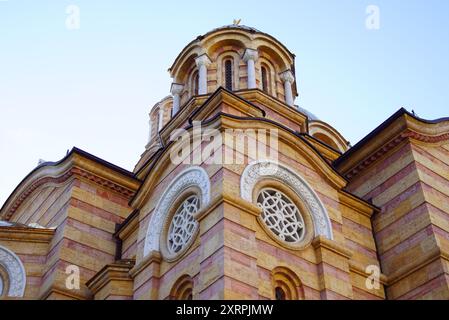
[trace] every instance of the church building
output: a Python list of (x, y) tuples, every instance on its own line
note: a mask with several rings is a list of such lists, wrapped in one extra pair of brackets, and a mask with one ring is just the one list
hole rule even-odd
[(353, 146), (330, 124), (295, 104), (298, 88), (295, 55), (274, 37), (251, 27), (235, 24), (215, 29), (193, 40), (179, 53), (169, 70), (173, 82), (168, 95), (150, 109), (148, 143), (131, 172), (75, 147), (61, 161), (41, 163), (20, 182), (0, 209), (0, 299), (157, 300), (206, 300), (210, 299), (297, 300), (449, 299), (449, 119), (424, 120), (402, 108)]

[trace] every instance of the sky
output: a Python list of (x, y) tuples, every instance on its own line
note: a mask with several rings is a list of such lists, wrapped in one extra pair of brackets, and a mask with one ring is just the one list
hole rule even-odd
[(0, 0), (0, 206), (21, 180), (37, 166), (39, 160), (56, 161), (64, 157), (67, 151), (75, 146), (129, 170), (133, 169), (144, 150), (148, 135), (148, 112), (154, 104), (169, 94), (171, 80), (167, 71), (178, 54), (190, 41), (214, 28), (230, 24), (236, 19), (242, 19), (241, 23), (273, 35), (296, 55), (296, 74), (299, 94), (296, 103), (337, 128), (353, 145), (401, 107), (415, 111), (421, 118), (434, 119), (449, 115), (449, 0), (331, 0), (309, 1), (287, 0), (172, 1), (36, 0)]

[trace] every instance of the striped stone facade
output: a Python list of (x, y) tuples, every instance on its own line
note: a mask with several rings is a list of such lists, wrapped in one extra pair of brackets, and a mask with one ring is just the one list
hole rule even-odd
[[(188, 45), (178, 57), (170, 71), (178, 83), (192, 77), (196, 67), (195, 59), (205, 51), (211, 61), (207, 70), (207, 95), (193, 95), (189, 86), (184, 86), (180, 95), (181, 107), (175, 115), (172, 111), (173, 98), (167, 97), (157, 104), (150, 113), (151, 125), (150, 140), (132, 173), (76, 148), (58, 163), (42, 163), (20, 183), (0, 210), (0, 275), (3, 287), (0, 297), (7, 299), (158, 300), (171, 299), (303, 299), (314, 300), (449, 299), (448, 259), (449, 255), (449, 119), (425, 121), (401, 109), (348, 151), (348, 143), (335, 129), (303, 109), (287, 104), (282, 73), (294, 71), (294, 56), (274, 38), (255, 29), (239, 26), (229, 26), (214, 30)], [(304, 237), (293, 245), (273, 233), (262, 219), (263, 208), (256, 203), (259, 192), (267, 188), (275, 189), (290, 199), (303, 218)], [(198, 198), (198, 208), (192, 215), (191, 235), (180, 252), (169, 252), (167, 245), (175, 214), (193, 194)], [(238, 60), (238, 89), (233, 91), (222, 88), (221, 59), (228, 55)], [(257, 88), (248, 88), (248, 65), (241, 55), (247, 50), (258, 50), (259, 59), (255, 65)], [(269, 63), (276, 72), (272, 79), (271, 91), (261, 89), (260, 67)], [(181, 127), (190, 139), (173, 139), (172, 134)], [(276, 139), (256, 139), (255, 132), (275, 134)], [(254, 154), (254, 149), (268, 151), (261, 157)], [(197, 145), (190, 138), (202, 137)], [(294, 80), (291, 94), (296, 95)], [(214, 149), (207, 149), (214, 140)]]

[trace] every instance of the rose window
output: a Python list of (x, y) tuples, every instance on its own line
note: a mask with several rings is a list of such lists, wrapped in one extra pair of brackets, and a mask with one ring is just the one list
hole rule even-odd
[(263, 189), (259, 194), (257, 201), (258, 206), (262, 209), (261, 219), (271, 232), (275, 234), (280, 239), (285, 242), (292, 244), (297, 244), (303, 239), (305, 232), (305, 227), (303, 219), (296, 205), (284, 194), (278, 190), (270, 189)]
[(184, 201), (180, 206), (176, 212), (173, 217), (168, 231), (167, 244), (167, 249), (171, 254), (175, 254), (181, 251), (189, 242), (196, 230), (197, 223), (193, 216), (199, 209), (199, 198), (196, 196), (191, 196)]

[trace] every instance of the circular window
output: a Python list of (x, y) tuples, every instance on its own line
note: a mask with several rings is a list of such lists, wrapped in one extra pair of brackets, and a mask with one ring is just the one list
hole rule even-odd
[(274, 235), (281, 240), (289, 244), (295, 245), (299, 243), (303, 240), (305, 233), (305, 224), (302, 216), (297, 206), (283, 193), (277, 190), (267, 188), (261, 190), (258, 196), (257, 201), (258, 206), (262, 209), (261, 218), (263, 222)]
[(194, 218), (194, 214), (199, 210), (199, 204), (200, 202), (198, 196), (190, 196), (181, 204), (173, 216), (168, 230), (167, 237), (167, 249), (170, 255), (175, 255), (179, 253), (185, 249), (189, 243), (197, 229), (197, 223)]

